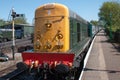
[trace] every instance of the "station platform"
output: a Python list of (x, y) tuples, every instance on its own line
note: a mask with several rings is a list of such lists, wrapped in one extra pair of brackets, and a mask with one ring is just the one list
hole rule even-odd
[(120, 46), (118, 44), (112, 43), (109, 41), (107, 36), (105, 35), (104, 30), (103, 30), (99, 32), (94, 39), (92, 45), (91, 50), (89, 50), (87, 55), (87, 59), (85, 59), (84, 66), (83, 70), (79, 79), (80, 80), (120, 80)]

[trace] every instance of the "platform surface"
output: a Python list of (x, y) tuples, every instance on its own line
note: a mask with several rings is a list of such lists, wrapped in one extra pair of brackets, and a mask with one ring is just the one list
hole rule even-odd
[(88, 60), (85, 67), (83, 71), (83, 76), (82, 74), (81, 80), (120, 80), (120, 46), (114, 43), (112, 43), (107, 39), (109, 38), (105, 35), (104, 31), (102, 31), (97, 34), (93, 44), (93, 46), (90, 53)]

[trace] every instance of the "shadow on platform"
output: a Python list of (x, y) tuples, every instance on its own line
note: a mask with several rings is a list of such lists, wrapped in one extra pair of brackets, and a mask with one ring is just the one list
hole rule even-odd
[[(116, 49), (119, 53), (120, 51), (120, 43), (116, 43), (116, 42), (109, 39), (108, 38), (107, 36), (104, 36), (108, 39), (106, 40), (100, 41), (100, 43), (109, 43), (113, 45), (112, 49), (113, 48)], [(118, 53), (118, 55), (119, 55), (119, 54)]]
[(84, 68), (84, 71), (101, 71), (109, 73), (120, 73), (120, 71), (114, 70), (106, 70), (96, 69)]
[(116, 48), (119, 53), (120, 51), (120, 45), (119, 45), (115, 43), (110, 43), (114, 46), (115, 50)]

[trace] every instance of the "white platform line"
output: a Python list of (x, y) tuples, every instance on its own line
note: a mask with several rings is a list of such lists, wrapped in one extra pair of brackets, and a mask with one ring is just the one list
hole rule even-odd
[(80, 80), (81, 80), (83, 75), (84, 69), (86, 66), (90, 53), (93, 46), (94, 40), (96, 39), (96, 35), (93, 40), (87, 53), (84, 61), (84, 65), (80, 76), (79, 79)]

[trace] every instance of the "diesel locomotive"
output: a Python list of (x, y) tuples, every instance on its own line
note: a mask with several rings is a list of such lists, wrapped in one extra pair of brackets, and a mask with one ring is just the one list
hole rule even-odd
[[(65, 5), (56, 3), (48, 3), (50, 4), (45, 4), (37, 8), (35, 12), (35, 20), (34, 35), (34, 39), (33, 43), (34, 47), (32, 52), (27, 51), (22, 53), (23, 61), (24, 61), (24, 65), (26, 65), (28, 69), (27, 68), (29, 74), (33, 77), (28, 79), (31, 80), (77, 80), (79, 79), (80, 71), (82, 68), (84, 64), (84, 58), (86, 54), (86, 52), (89, 46), (94, 34), (92, 32), (92, 26), (89, 22), (85, 20), (74, 12), (69, 9)], [(23, 76), (28, 76), (28, 74), (24, 74)]]

